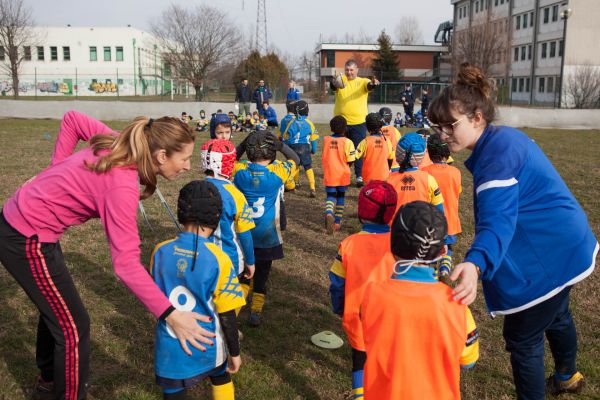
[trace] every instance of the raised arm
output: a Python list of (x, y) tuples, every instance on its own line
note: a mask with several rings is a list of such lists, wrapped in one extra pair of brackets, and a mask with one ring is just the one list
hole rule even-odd
[(69, 111), (64, 114), (52, 156), (51, 165), (57, 164), (72, 154), (77, 145), (80, 140), (87, 141), (93, 136), (97, 134), (110, 134), (117, 135), (118, 133), (114, 131), (104, 124), (97, 120), (79, 112), (75, 111)]

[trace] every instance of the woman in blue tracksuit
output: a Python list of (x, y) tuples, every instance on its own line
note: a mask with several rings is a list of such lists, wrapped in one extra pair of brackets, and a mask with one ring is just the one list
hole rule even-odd
[[(569, 308), (569, 293), (572, 286), (592, 273), (599, 247), (584, 212), (557, 172), (538, 146), (522, 132), (514, 128), (491, 125), (496, 114), (490, 83), (477, 67), (463, 64), (454, 83), (445, 89), (431, 104), (429, 111), (432, 127), (448, 145), (452, 153), (467, 149), (473, 151), (465, 164), (473, 176), (475, 225), (475, 238), (462, 263), (455, 267), (450, 279), (461, 281), (454, 290), (455, 299), (467, 304), (472, 303), (476, 296), (478, 275), (481, 279), (487, 307), (492, 315), (505, 315), (503, 334), (510, 356), (518, 399), (544, 399), (545, 391), (555, 395), (566, 392), (579, 393), (584, 383), (583, 376), (576, 368), (577, 339), (575, 326)], [(544, 334), (548, 339), (555, 364), (555, 373), (544, 381)]]

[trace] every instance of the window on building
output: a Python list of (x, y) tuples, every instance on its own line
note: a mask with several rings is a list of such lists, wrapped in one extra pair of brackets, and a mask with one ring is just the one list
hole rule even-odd
[(121, 46), (117, 47), (116, 48), (116, 61), (123, 61), (123, 47), (119, 47)]
[(558, 21), (558, 15), (559, 7), (558, 5), (554, 5), (552, 8), (552, 21), (554, 22)]
[(5, 59), (5, 48), (2, 46), (0, 46), (0, 61), (4, 61)]
[(526, 85), (525, 92), (530, 92), (530, 78), (526, 78), (525, 81)]
[(527, 58), (529, 60), (533, 59), (532, 58), (532, 45), (528, 45)]
[(523, 20), (523, 28), (527, 28), (528, 24), (528, 14), (525, 14), (522, 16)]
[(543, 59), (547, 58), (547, 43), (542, 43), (541, 46), (541, 58)]
[(543, 19), (543, 23), (546, 24), (549, 22), (549, 14), (550, 8), (548, 7), (546, 8), (544, 8), (543, 12), (544, 16)]
[(68, 46), (63, 46), (63, 60), (66, 61), (70, 61), (70, 47)]
[(90, 61), (97, 61), (97, 47), (95, 46), (90, 46), (89, 49)]
[(56, 46), (52, 46), (50, 47), (51, 57), (51, 61), (57, 61), (58, 59), (58, 51)]
[(511, 90), (513, 93), (517, 92), (517, 80), (518, 79), (514, 78), (512, 80)]
[(496, 8), (499, 4), (499, 0), (495, 0), (494, 6), (496, 6)]
[(105, 46), (103, 50), (104, 56), (104, 61), (111, 61), (111, 47), (107, 46)]
[(529, 17), (530, 22), (530, 26), (533, 26), (534, 24), (534, 13), (532, 12), (530, 12), (530, 19)]
[(519, 55), (519, 49), (520, 48), (516, 47), (514, 49), (514, 61), (518, 61)]
[(547, 93), (554, 93), (554, 78), (552, 77), (548, 77), (547, 80), (547, 87), (546, 89)]
[(521, 60), (524, 61), (526, 57), (526, 46), (522, 46), (521, 49)]
[(335, 68), (335, 51), (331, 50), (326, 52), (326, 59), (327, 67), (333, 68), (334, 66)]
[(475, 13), (478, 13), (479, 11), (479, 1), (475, 2)]
[(44, 61), (45, 56), (44, 51), (44, 47), (42, 46), (37, 46), (37, 60), (40, 61)]
[(564, 48), (564, 44), (563, 40), (560, 40), (559, 43), (558, 56), (561, 57), (563, 56)]
[(516, 20), (515, 24), (516, 30), (519, 30), (521, 26), (521, 16), (516, 16)]
[(23, 51), (24, 49), (24, 59), (27, 61), (31, 61), (32, 59), (31, 47), (29, 46), (24, 46)]
[(524, 91), (524, 78), (519, 78), (519, 90), (517, 91), (522, 92)]
[(552, 57), (556, 57), (556, 42), (552, 41), (554, 42), (550, 42), (550, 52), (549, 57), (554, 58)]
[(501, 0), (501, 4), (504, 4), (505, 0)]
[(538, 92), (540, 93), (544, 93), (545, 91), (545, 79), (544, 77), (540, 77), (538, 80)]

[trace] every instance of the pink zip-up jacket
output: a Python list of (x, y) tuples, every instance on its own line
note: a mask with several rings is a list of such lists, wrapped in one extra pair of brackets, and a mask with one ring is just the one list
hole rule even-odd
[(108, 239), (115, 273), (124, 283), (156, 317), (161, 316), (171, 305), (168, 299), (155, 284), (140, 261), (140, 243), (136, 218), (139, 198), (138, 173), (135, 167), (116, 167), (105, 173), (99, 174), (89, 170), (84, 164), (86, 160), (93, 163), (98, 158), (89, 147), (72, 154), (79, 140), (87, 141), (95, 134), (118, 134), (100, 122), (81, 113), (70, 111), (64, 115), (50, 165), (29, 182), (21, 186), (3, 207), (4, 217), (11, 226), (27, 238), (37, 234), (40, 242), (55, 243), (70, 226), (79, 225), (92, 218), (100, 218)]

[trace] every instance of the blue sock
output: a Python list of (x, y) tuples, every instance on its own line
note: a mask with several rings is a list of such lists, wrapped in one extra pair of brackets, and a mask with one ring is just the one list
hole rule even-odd
[(336, 193), (335, 188), (326, 187), (326, 207), (325, 205), (326, 210), (326, 214), (330, 214), (333, 215), (335, 214), (334, 210), (336, 202)]
[(359, 370), (357, 371), (353, 371), (352, 374), (352, 383), (353, 395), (353, 399), (360, 399), (364, 397), (363, 378), (363, 370)]

